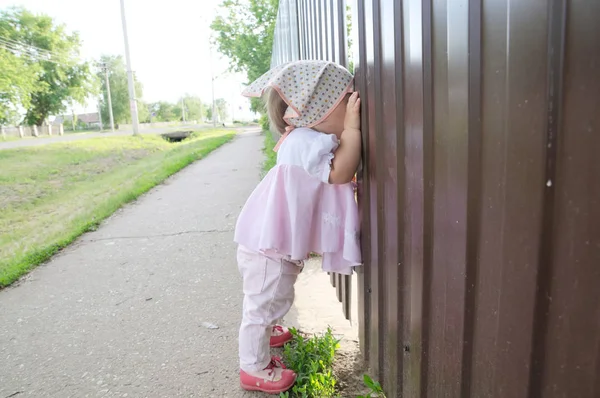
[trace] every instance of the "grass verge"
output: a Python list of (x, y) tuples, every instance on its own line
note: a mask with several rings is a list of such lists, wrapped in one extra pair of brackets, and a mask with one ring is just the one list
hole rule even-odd
[(3, 142), (10, 142), (19, 140), (24, 138), (22, 138), (17, 136), (8, 135), (6, 136), (0, 136), (0, 143)]
[(180, 143), (172, 144), (158, 136), (124, 137), (105, 137), (60, 144), (0, 151), (0, 288), (8, 286), (37, 265), (44, 262), (83, 233), (95, 229), (101, 221), (112, 214), (122, 205), (135, 199), (189, 164), (201, 158), (233, 138), (235, 132), (223, 130), (205, 130)]
[(265, 155), (265, 160), (263, 164), (263, 176), (265, 175), (275, 166), (277, 158), (277, 154), (273, 150), (276, 144), (276, 143), (271, 132), (267, 131), (263, 131), (264, 137), (264, 144), (263, 151)]
[(284, 351), (284, 362), (288, 368), (294, 370), (297, 374), (297, 381), (290, 391), (280, 394), (280, 398), (309, 398), (313, 397), (328, 398), (337, 397), (336, 388), (336, 382), (333, 372), (333, 363), (335, 354), (339, 347), (339, 341), (333, 335), (332, 331), (329, 327), (327, 332), (322, 335), (315, 335), (311, 337), (305, 337), (295, 329), (290, 329), (294, 337), (292, 341), (285, 346)]

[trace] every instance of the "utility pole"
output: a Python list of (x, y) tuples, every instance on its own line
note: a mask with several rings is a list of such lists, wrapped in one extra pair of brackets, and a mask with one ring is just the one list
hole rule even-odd
[(186, 122), (185, 113), (185, 107), (184, 98), (183, 96), (181, 100), (182, 112), (182, 120), (184, 124)]
[(210, 54), (209, 58), (210, 64), (211, 82), (212, 94), (212, 115), (213, 127), (216, 127), (215, 102), (215, 96), (214, 83), (215, 79), (213, 71), (212, 52), (212, 47), (209, 41), (209, 48)]
[(130, 103), (131, 119), (132, 117), (133, 135), (139, 135), (139, 124), (137, 108), (137, 103), (135, 93), (135, 89), (129, 49), (125, 11), (124, 0), (120, 0), (122, 21), (124, 38), (127, 68), (128, 84)]
[(105, 83), (107, 92), (107, 96), (109, 115), (111, 130), (111, 131), (115, 132), (114, 126), (114, 122), (112, 105), (110, 87), (108, 72), (108, 67), (106, 63), (102, 63), (101, 65), (103, 70), (105, 74)]
[(98, 112), (100, 128), (100, 132), (102, 132), (103, 128), (102, 116), (101, 111), (101, 101), (99, 98), (98, 103)]

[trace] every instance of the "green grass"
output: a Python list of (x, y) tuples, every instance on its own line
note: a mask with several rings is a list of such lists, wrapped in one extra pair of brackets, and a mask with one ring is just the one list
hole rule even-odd
[(16, 141), (22, 139), (24, 139), (18, 136), (7, 135), (3, 137), (0, 134), (0, 143), (3, 142), (7, 142)]
[(329, 327), (327, 332), (322, 335), (316, 335), (309, 337), (304, 336), (294, 329), (290, 329), (294, 337), (292, 341), (284, 347), (284, 363), (297, 374), (297, 381), (290, 391), (280, 394), (280, 398), (310, 398), (314, 397), (325, 398), (339, 397), (336, 391), (336, 380), (333, 374), (333, 363), (336, 351), (339, 347), (339, 341), (333, 335), (332, 331)]
[(170, 176), (233, 138), (234, 132), (223, 130), (205, 130), (180, 143), (172, 144), (155, 135), (97, 138), (68, 143), (0, 151), (0, 288), (7, 286), (36, 266), (44, 262), (83, 233), (95, 229), (99, 223), (124, 204), (133, 200)]
[(263, 175), (264, 175), (275, 166), (277, 158), (277, 154), (272, 150), (276, 144), (270, 131), (264, 131), (264, 146), (263, 151), (265, 155), (265, 160), (263, 164)]

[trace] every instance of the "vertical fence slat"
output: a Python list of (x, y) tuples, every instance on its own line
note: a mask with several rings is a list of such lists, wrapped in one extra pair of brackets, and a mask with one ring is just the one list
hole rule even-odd
[(330, 33), (329, 38), (329, 44), (331, 51), (331, 56), (330, 60), (335, 62), (337, 58), (336, 51), (335, 39), (337, 31), (335, 21), (335, 12), (334, 0), (329, 0), (330, 13), (329, 18)]
[(461, 396), (466, 397), (472, 397), (472, 378), (474, 362), (474, 337), (475, 332), (477, 295), (479, 286), (477, 282), (479, 264), (479, 243), (481, 219), (482, 171), (482, 161), (481, 157), (482, 145), (482, 26), (482, 0), (471, 0), (468, 9), (469, 19), (468, 23), (469, 29), (469, 50), (468, 126), (468, 172), (467, 215), (466, 272), (465, 319), (463, 330), (462, 377), (461, 383), (462, 387)]
[(323, 1), (317, 1), (317, 10), (316, 14), (317, 20), (317, 31), (318, 39), (317, 43), (318, 49), (318, 59), (325, 60), (324, 56), (323, 33), (322, 25), (323, 17)]
[(338, 0), (338, 13), (337, 17), (338, 23), (338, 31), (339, 35), (338, 39), (339, 63), (346, 67), (348, 66), (347, 47), (347, 40), (346, 21), (345, 23), (346, 15), (346, 0)]
[(365, 361), (370, 361), (371, 323), (371, 281), (370, 277), (371, 239), (370, 202), (370, 189), (368, 176), (370, 159), (369, 142), (368, 138), (369, 134), (369, 114), (366, 110), (368, 106), (367, 85), (366, 70), (367, 72), (366, 47), (365, 4), (362, 0), (355, 0), (356, 7), (354, 23), (358, 32), (358, 47), (363, 50), (355, 61), (355, 88), (360, 94), (362, 105), (361, 121), (362, 141), (362, 160), (357, 177), (358, 185), (358, 196), (361, 224), (361, 247), (364, 266), (358, 270), (357, 279), (357, 289), (359, 328), (359, 336), (362, 354)]
[(550, 284), (545, 346), (545, 365), (540, 380), (540, 397), (556, 398), (568, 396), (590, 398), (600, 395), (600, 335), (598, 321), (600, 317), (600, 234), (600, 178), (600, 137), (597, 130), (600, 125), (600, 81), (597, 77), (600, 58), (597, 41), (589, 39), (600, 35), (600, 3), (590, 1), (568, 2), (568, 9), (560, 9), (566, 3), (552, 1), (554, 24), (551, 28), (553, 37), (548, 49), (558, 49), (564, 39), (563, 52), (555, 51), (556, 63), (553, 79), (563, 79), (553, 83), (554, 95), (550, 98), (553, 108), (547, 108), (560, 112), (551, 120), (556, 123), (556, 172), (550, 188), (555, 189), (554, 222), (552, 239), (554, 268)]
[(313, 33), (312, 38), (312, 47), (313, 47), (311, 59), (319, 59), (319, 46), (318, 27), (317, 20), (318, 22), (317, 7), (317, 2), (320, 0), (312, 0), (311, 8), (310, 13), (311, 11), (311, 28)]
[[(398, 56), (398, 44), (402, 39), (401, 28), (403, 23), (397, 12), (401, 6), (393, 0), (380, 0), (379, 18), (374, 21), (380, 26), (381, 46), (381, 64), (380, 68), (381, 80), (381, 102), (378, 106), (390, 110), (382, 114), (380, 155), (384, 172), (379, 176), (382, 187), (382, 234), (380, 238), (385, 248), (381, 263), (384, 309), (385, 329), (384, 338), (384, 380), (387, 394), (394, 397), (402, 393), (402, 376), (404, 349), (402, 293), (404, 280), (402, 273), (401, 249), (404, 241), (402, 235), (403, 221), (398, 212), (403, 206), (403, 170), (402, 161), (404, 154), (403, 145), (404, 135), (401, 120), (397, 119), (402, 116), (402, 74), (398, 72), (398, 63), (402, 58)], [(388, 33), (383, 41), (383, 33)]]
[(344, 315), (345, 319), (350, 320), (351, 318), (352, 289), (352, 277), (348, 275), (342, 275), (342, 311)]

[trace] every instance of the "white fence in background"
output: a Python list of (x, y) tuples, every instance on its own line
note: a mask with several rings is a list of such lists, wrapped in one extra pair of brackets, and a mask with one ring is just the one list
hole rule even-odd
[(37, 137), (41, 136), (64, 135), (64, 128), (62, 124), (59, 125), (26, 126), (10, 127), (0, 127), (0, 133), (3, 138), (8, 137)]

